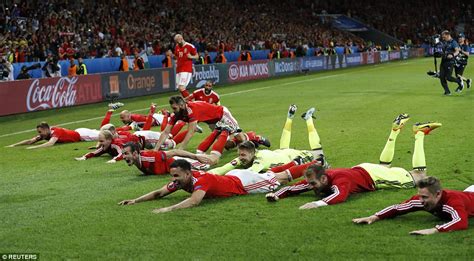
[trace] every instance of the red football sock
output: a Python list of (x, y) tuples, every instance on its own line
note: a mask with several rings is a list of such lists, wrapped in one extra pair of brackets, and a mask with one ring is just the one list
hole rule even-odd
[(165, 111), (162, 110), (164, 118), (163, 116), (163, 122), (161, 124), (161, 132), (163, 132), (166, 127), (168, 123), (169, 114)]
[(128, 125), (127, 125), (120, 127), (116, 128), (117, 131), (128, 131), (132, 130), (132, 127)]
[(229, 135), (228, 131), (225, 131), (225, 130), (221, 132), (217, 140), (212, 147), (212, 151), (210, 152), (221, 155), (223, 151), (225, 145)]
[(178, 123), (177, 121), (171, 130), (170, 134), (174, 137), (176, 135), (177, 135), (186, 124), (184, 121), (178, 121)]
[(153, 115), (155, 112), (155, 106), (151, 105), (150, 108), (149, 113), (148, 113), (146, 121), (142, 129), (143, 130), (150, 130), (154, 119), (153, 116)]
[(175, 136), (174, 135), (173, 139), (177, 145), (178, 144), (181, 143), (184, 139), (186, 135), (188, 132), (188, 130), (184, 130), (186, 131), (183, 131), (179, 133)]
[(183, 98), (185, 98), (189, 96), (189, 92), (185, 89), (181, 91), (180, 92)]
[(208, 150), (211, 145), (212, 145), (219, 134), (220, 133), (218, 130), (214, 130), (209, 136), (200, 143), (197, 149), (197, 151), (202, 152), (204, 152)]
[(277, 166), (274, 167), (270, 169), (271, 171), (275, 173), (282, 172), (286, 170), (291, 168), (292, 167), (298, 165), (293, 161), (292, 161), (288, 163), (283, 165)]
[(287, 172), (291, 175), (292, 179), (296, 179), (304, 175), (305, 170), (311, 165), (315, 164), (319, 164), (319, 162), (317, 161), (313, 161), (302, 165), (294, 166), (288, 169)]
[(110, 120), (113, 113), (113, 110), (108, 110), (106, 113), (106, 114), (102, 122), (101, 123), (100, 127), (104, 126), (106, 124), (110, 123)]

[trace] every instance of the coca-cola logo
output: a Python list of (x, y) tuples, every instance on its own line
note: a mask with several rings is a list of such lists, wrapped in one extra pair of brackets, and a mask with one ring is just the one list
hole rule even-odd
[(34, 111), (38, 109), (43, 109), (58, 108), (66, 106), (70, 106), (75, 105), (76, 101), (76, 94), (77, 92), (75, 84), (77, 83), (79, 77), (74, 77), (70, 78), (66, 77), (63, 77), (58, 79), (55, 83), (48, 84), (41, 86), (40, 83), (40, 79), (35, 79), (31, 84), (28, 91), (27, 100), (27, 107), (28, 111)]
[(231, 80), (236, 80), (239, 76), (239, 68), (236, 64), (232, 64), (229, 68), (229, 76)]

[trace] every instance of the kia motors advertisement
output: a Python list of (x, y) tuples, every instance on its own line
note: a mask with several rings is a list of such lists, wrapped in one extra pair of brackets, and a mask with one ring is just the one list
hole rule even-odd
[(269, 64), (266, 60), (261, 61), (256, 61), (241, 63), (230, 63), (228, 69), (228, 78), (229, 82), (235, 82), (252, 80), (257, 79), (269, 78), (271, 75)]

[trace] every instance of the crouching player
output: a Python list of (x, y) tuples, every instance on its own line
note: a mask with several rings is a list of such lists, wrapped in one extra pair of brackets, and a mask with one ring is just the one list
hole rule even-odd
[[(274, 190), (282, 183), (288, 182), (288, 173), (292, 171), (279, 173), (268, 172), (263, 174), (256, 173), (249, 170), (233, 170), (225, 175), (220, 176), (200, 171), (192, 171), (191, 163), (182, 159), (177, 159), (172, 162), (169, 167), (170, 173), (172, 177), (171, 182), (159, 189), (146, 194), (135, 199), (121, 201), (118, 205), (129, 205), (161, 198), (181, 189), (192, 194), (190, 197), (179, 203), (171, 206), (153, 210), (154, 213), (162, 213), (184, 208), (189, 208), (199, 205), (204, 198), (228, 197), (253, 193), (266, 193)], [(302, 166), (296, 166), (291, 168), (297, 168)]]
[(449, 221), (441, 225), (437, 225), (433, 228), (418, 230), (409, 233), (413, 235), (427, 235), (442, 232), (446, 232), (467, 229), (469, 222), (469, 217), (474, 217), (474, 185), (462, 192), (460, 191), (442, 189), (441, 185), (439, 180), (433, 177), (428, 177), (418, 182), (418, 194), (407, 200), (399, 204), (390, 206), (368, 217), (353, 219), (353, 222), (359, 224), (371, 224), (380, 220), (391, 218), (408, 213), (422, 210), (427, 211), (443, 220)]
[(396, 139), (402, 127), (409, 118), (408, 114), (402, 114), (395, 119), (393, 124), (390, 136), (380, 156), (380, 164), (364, 163), (358, 165), (352, 168), (340, 168), (325, 170), (320, 165), (310, 165), (305, 172), (305, 180), (299, 182), (294, 185), (283, 188), (276, 192), (267, 194), (266, 197), (268, 201), (272, 202), (288, 196), (298, 194), (312, 190), (318, 195), (323, 195), (323, 199), (302, 205), (299, 209), (311, 209), (344, 202), (352, 193), (367, 192), (385, 188), (413, 188), (418, 181), (426, 177), (426, 167), (424, 149), (424, 137), (433, 130), (441, 126), (441, 123), (426, 123), (422, 124), (418, 123), (413, 126), (415, 137), (415, 141), (412, 165), (414, 170), (408, 171), (402, 168), (392, 167), (390, 165), (393, 159)]

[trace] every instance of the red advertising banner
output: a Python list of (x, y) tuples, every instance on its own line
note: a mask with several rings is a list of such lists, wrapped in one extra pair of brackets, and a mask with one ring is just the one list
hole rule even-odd
[(271, 75), (269, 63), (265, 60), (263, 61), (256, 61), (246, 62), (234, 63), (230, 63), (228, 69), (228, 78), (229, 82), (234, 82), (252, 80), (256, 79), (269, 78)]
[(101, 79), (100, 75), (87, 75), (82, 76), (54, 78), (34, 79), (9, 82), (0, 82), (0, 116), (26, 112), (59, 108), (102, 101)]

